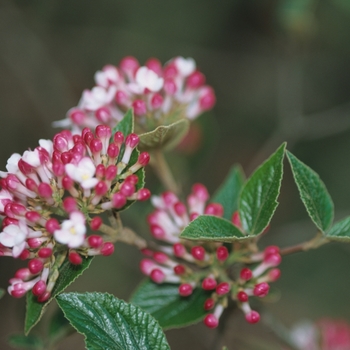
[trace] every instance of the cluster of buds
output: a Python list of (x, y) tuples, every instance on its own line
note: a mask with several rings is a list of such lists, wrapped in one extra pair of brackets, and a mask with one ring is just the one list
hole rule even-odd
[(182, 118), (194, 119), (203, 112), (212, 108), (216, 101), (213, 89), (205, 83), (205, 77), (196, 67), (195, 61), (191, 58), (177, 57), (169, 61), (163, 66), (157, 58), (151, 58), (142, 67), (136, 58), (129, 56), (122, 59), (118, 67), (111, 65), (106, 66), (95, 74), (96, 85), (90, 90), (85, 90), (77, 106), (69, 110), (66, 119), (55, 123), (56, 126), (69, 127), (75, 132), (80, 131), (85, 127), (95, 127), (99, 124), (104, 124), (113, 127), (120, 121), (127, 109), (133, 108), (136, 119), (136, 126), (139, 131), (149, 131), (148, 127), (155, 127), (164, 123), (168, 116), (177, 116), (176, 120)]
[[(234, 300), (244, 313), (247, 321), (252, 324), (258, 322), (260, 318), (259, 313), (251, 309), (249, 301), (250, 296), (261, 298), (267, 295), (269, 291), (269, 283), (277, 280), (280, 276), (280, 271), (276, 266), (280, 265), (281, 259), (278, 246), (269, 246), (262, 252), (252, 252), (243, 245), (240, 246), (242, 252), (218, 242), (206, 242), (201, 244), (179, 238), (180, 234), (189, 223), (200, 215), (206, 215), (223, 216), (223, 207), (217, 203), (206, 204), (209, 198), (208, 192), (202, 184), (195, 184), (192, 188), (192, 192), (187, 199), (187, 206), (179, 200), (173, 192), (166, 192), (159, 196), (152, 196), (152, 202), (156, 209), (148, 218), (150, 230), (154, 238), (160, 241), (157, 251), (144, 248), (143, 252), (147, 257), (142, 260), (140, 265), (141, 271), (156, 283), (172, 283), (179, 284), (179, 293), (183, 298), (191, 295), (195, 288), (201, 288), (204, 292), (209, 294), (203, 306), (205, 310), (209, 312), (204, 319), (205, 325), (210, 328), (214, 328), (218, 326), (220, 316), (228, 303), (229, 299)], [(242, 262), (249, 262), (255, 268), (241, 267), (239, 276), (231, 276), (232, 265), (236, 263), (242, 266)], [(240, 221), (237, 211), (232, 218), (232, 222), (240, 228)]]
[[(149, 199), (151, 193), (139, 183), (138, 171), (147, 165), (150, 155), (146, 152), (140, 154), (135, 150), (140, 138), (135, 134), (123, 135), (120, 131), (112, 135), (110, 126), (98, 125), (94, 132), (85, 127), (80, 135), (74, 135), (69, 131), (65, 130), (55, 135), (53, 140), (39, 140), (39, 146), (22, 154), (13, 154), (9, 159), (7, 165), (8, 172), (0, 172), (0, 215), (3, 219), (0, 235), (0, 256), (10, 256), (16, 258), (29, 259), (28, 266), (16, 272), (15, 276), (10, 282), (9, 293), (15, 297), (21, 297), (30, 289), (40, 302), (48, 299), (57, 279), (59, 266), (68, 258), (71, 264), (81, 264), (84, 257), (96, 255), (111, 255), (114, 250), (113, 239), (118, 233), (116, 228), (103, 223), (100, 214), (107, 210), (121, 210), (132, 201)], [(88, 224), (91, 229), (103, 233), (87, 235)]]

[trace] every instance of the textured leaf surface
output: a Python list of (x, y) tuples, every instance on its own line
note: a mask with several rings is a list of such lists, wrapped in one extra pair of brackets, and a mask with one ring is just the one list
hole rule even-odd
[(301, 199), (311, 219), (320, 230), (324, 232), (328, 230), (332, 224), (334, 213), (334, 208), (332, 200), (324, 184), (316, 172), (299, 160), (291, 153), (287, 151), (287, 156), (291, 166), (294, 178), (298, 188)]
[(189, 224), (183, 231), (179, 237), (194, 240), (208, 240), (224, 242), (232, 242), (238, 240), (247, 239), (252, 238), (245, 235), (235, 226), (231, 222), (221, 218), (215, 216), (203, 215), (198, 217)]
[(77, 331), (85, 335), (87, 349), (140, 350), (153, 350), (157, 349), (162, 350), (169, 350), (170, 348), (161, 327), (153, 317), (136, 306), (125, 302), (105, 293), (86, 293), (82, 294), (74, 293), (66, 293), (58, 296), (57, 301), (66, 316)]
[(145, 280), (137, 289), (131, 298), (130, 302), (138, 306), (155, 317), (161, 326), (165, 329), (183, 327), (201, 321), (206, 313), (203, 308), (204, 302), (210, 296), (200, 288), (195, 289), (191, 296), (187, 297), (180, 297), (178, 290), (179, 285), (171, 284), (156, 284), (149, 280)]
[(350, 242), (350, 217), (348, 217), (334, 224), (332, 228), (324, 235), (331, 240), (336, 240), (341, 241)]
[(185, 135), (189, 128), (189, 121), (186, 119), (181, 119), (169, 125), (165, 125), (159, 126), (154, 130), (140, 135), (140, 148), (143, 150), (150, 150), (158, 148), (170, 149), (176, 146)]
[(44, 345), (42, 341), (39, 337), (32, 335), (28, 336), (22, 335), (14, 335), (10, 336), (8, 341), (10, 345), (16, 348), (24, 349), (39, 350), (44, 349)]
[(282, 144), (274, 154), (267, 160), (253, 173), (244, 186), (242, 190), (239, 202), (239, 211), (240, 217), (244, 231), (251, 235), (257, 235), (261, 233), (269, 223), (273, 215), (278, 204), (277, 199), (279, 194), (283, 172), (283, 161), (285, 148), (286, 144)]
[(231, 220), (232, 215), (238, 208), (238, 201), (239, 195), (244, 183), (245, 177), (241, 167), (236, 165), (237, 166), (233, 166), (224, 182), (220, 187), (213, 197), (211, 202), (216, 202), (222, 204), (224, 208), (224, 219)]
[(129, 134), (133, 132), (134, 128), (134, 119), (133, 110), (131, 109), (129, 109), (121, 121), (113, 128), (112, 133), (112, 137), (117, 131), (121, 131), (124, 135), (125, 137)]
[(43, 303), (39, 303), (34, 295), (30, 292), (27, 293), (27, 304), (25, 320), (25, 334), (28, 334), (33, 327), (39, 322), (47, 306), (53, 299), (56, 295), (62, 292), (78, 277), (89, 267), (93, 257), (83, 259), (82, 265), (73, 265), (66, 259), (63, 263), (59, 269), (59, 276), (53, 289), (51, 296), (49, 300)]

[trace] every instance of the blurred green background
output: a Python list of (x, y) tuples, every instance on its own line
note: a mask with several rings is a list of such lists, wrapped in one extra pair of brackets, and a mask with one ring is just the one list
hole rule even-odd
[[(51, 129), (51, 123), (64, 117), (67, 110), (77, 104), (83, 89), (93, 87), (93, 73), (107, 63), (116, 64), (126, 55), (134, 55), (143, 64), (149, 57), (158, 57), (163, 63), (175, 56), (193, 57), (217, 94), (217, 104), (213, 111), (199, 118), (195, 125), (202, 135), (200, 149), (191, 153), (177, 151), (172, 154), (172, 166), (186, 193), (194, 181), (203, 182), (213, 194), (233, 163), (241, 163), (247, 175), (284, 141), (288, 141), (288, 148), (321, 175), (335, 203), (337, 220), (350, 213), (349, 151), (350, 145), (350, 2), (346, 0), (187, 0), (168, 1), (102, 0), (97, 1), (79, 0), (0, 0), (0, 169), (5, 170), (6, 160), (13, 153), (36, 147), (38, 138), (51, 138), (57, 130)], [(313, 320), (326, 316), (350, 320), (349, 290), (350, 286), (350, 245), (330, 244), (317, 250), (285, 257), (282, 264), (282, 277), (275, 285), (281, 292), (280, 300), (266, 305), (269, 311), (287, 327), (304, 318)], [(138, 269), (139, 255), (132, 247), (117, 246), (115, 254), (107, 258), (96, 258), (90, 269), (69, 288), (76, 291), (107, 291), (126, 300), (142, 277)], [(233, 349), (263, 349), (261, 341), (258, 345), (246, 344), (260, 336), (269, 343), (275, 340), (273, 332), (263, 324), (247, 327), (240, 312), (228, 317), (222, 343), (215, 341), (219, 331), (208, 331), (202, 324), (166, 333), (172, 349), (192, 349), (215, 350), (215, 342)], [(284, 247), (310, 238), (315, 232), (300, 201), (287, 164), (279, 205), (269, 233), (261, 240), (262, 246), (273, 243)], [(6, 336), (23, 331), (24, 300), (16, 300), (6, 295), (0, 302), (0, 349), (7, 349)], [(147, 227), (141, 219), (150, 211), (149, 205), (135, 204), (124, 216), (124, 220), (142, 235), (149, 238)], [(6, 287), (8, 280), (23, 263), (3, 257), (0, 261), (0, 287)], [(65, 341), (59, 349), (84, 349), (83, 336), (75, 335)], [(147, 184), (154, 192), (160, 188), (149, 168)], [(45, 324), (33, 330), (40, 333), (45, 330)]]

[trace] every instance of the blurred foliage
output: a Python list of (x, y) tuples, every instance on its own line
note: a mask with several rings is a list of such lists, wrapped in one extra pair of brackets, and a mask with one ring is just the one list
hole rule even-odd
[[(288, 141), (288, 149), (320, 175), (334, 200), (337, 220), (349, 214), (350, 168), (346, 155), (350, 145), (350, 2), (346, 0), (189, 0), (168, 1), (104, 0), (98, 1), (70, 0), (2, 0), (0, 4), (0, 128), (1, 167), (2, 171), (10, 154), (36, 147), (38, 138), (51, 138), (55, 132), (51, 127), (52, 122), (63, 118), (67, 110), (78, 102), (83, 89), (92, 87), (94, 72), (107, 63), (117, 64), (124, 55), (134, 55), (142, 62), (155, 55), (164, 62), (177, 55), (193, 57), (215, 90), (218, 102), (214, 110), (196, 121), (198, 142), (202, 145), (189, 154), (180, 149), (171, 155), (172, 166), (186, 193), (193, 181), (203, 182), (213, 194), (234, 164), (240, 162), (248, 175), (284, 141)], [(287, 326), (302, 318), (341, 317), (350, 320), (350, 304), (345, 302), (350, 286), (346, 271), (350, 261), (350, 246), (335, 243), (310, 252), (286, 257), (282, 264), (283, 277), (276, 284), (282, 291), (280, 300), (275, 304), (269, 304), (268, 309)], [(75, 291), (106, 291), (126, 299), (141, 278), (138, 268), (139, 256), (132, 247), (118, 246), (113, 257), (96, 259), (90, 270), (69, 288)], [(261, 241), (262, 246), (270, 243), (286, 246), (310, 238), (315, 232), (300, 201), (290, 171), (286, 170), (279, 206), (270, 231)], [(227, 326), (231, 332), (226, 332), (221, 345), (217, 338), (220, 331), (207, 332), (202, 325), (167, 332), (171, 349), (215, 349), (225, 345), (230, 349), (250, 349), (242, 339), (251, 334), (252, 327), (244, 324), (243, 316), (227, 315)], [(6, 349), (6, 335), (23, 332), (23, 303), (6, 295), (0, 301), (1, 313), (9, 316), (0, 333), (0, 348)], [(142, 220), (149, 212), (149, 206), (137, 204), (123, 214), (124, 220), (144, 236), (150, 237)], [(1, 287), (6, 287), (8, 280), (22, 264), (3, 257), (0, 261)], [(262, 324), (254, 328), (254, 336), (265, 338), (267, 343), (273, 340), (268, 328)], [(62, 344), (61, 348), (83, 348), (83, 338), (76, 335)], [(146, 185), (156, 192), (161, 188), (149, 168)]]

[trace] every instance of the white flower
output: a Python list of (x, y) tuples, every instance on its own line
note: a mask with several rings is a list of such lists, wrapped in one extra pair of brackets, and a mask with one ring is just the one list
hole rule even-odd
[(186, 59), (182, 57), (177, 57), (174, 62), (180, 74), (185, 77), (189, 76), (190, 74), (194, 72), (196, 68), (196, 64), (194, 60), (195, 59), (189, 58)]
[(115, 84), (118, 82), (119, 76), (118, 70), (114, 66), (110, 65), (108, 65), (104, 67), (102, 71), (97, 71), (95, 74), (95, 78), (96, 84), (107, 89), (110, 84)]
[(0, 212), (4, 212), (4, 207), (5, 209), (6, 204), (13, 200), (13, 195), (8, 191), (4, 189), (3, 188), (0, 192)]
[(82, 97), (79, 103), (79, 108), (83, 108), (89, 110), (94, 111), (112, 102), (113, 99), (117, 90), (116, 86), (111, 86), (110, 88), (106, 89), (100, 86), (96, 86), (90, 90), (84, 90)]
[(34, 151), (26, 151), (24, 152), (22, 157), (23, 161), (24, 161), (33, 167), (37, 167), (40, 166), (40, 159), (38, 150), (35, 149)]
[(19, 225), (10, 224), (4, 228), (4, 229), (0, 234), (0, 243), (6, 247), (13, 248), (12, 251), (13, 257), (16, 258), (21, 254), (25, 247), (25, 241), (27, 237), (27, 229), (26, 224), (20, 221)]
[(69, 220), (62, 221), (61, 229), (54, 232), (54, 236), (58, 243), (67, 244), (69, 248), (77, 248), (82, 245), (85, 239), (86, 228), (84, 215), (80, 212), (76, 211), (71, 213)]
[(85, 189), (89, 189), (93, 187), (98, 183), (98, 179), (94, 178), (96, 168), (91, 159), (87, 157), (83, 157), (77, 165), (71, 164), (70, 163), (65, 165), (65, 169), (68, 176), (81, 185)]
[(0, 177), (1, 177), (5, 178), (7, 175), (9, 173), (16, 174), (19, 170), (18, 166), (18, 162), (21, 158), (21, 155), (17, 153), (13, 153), (9, 159), (8, 159), (6, 167), (8, 173), (7, 172), (0, 171)]
[(48, 152), (50, 156), (53, 154), (53, 142), (50, 140), (40, 139), (39, 141), (39, 145), (43, 148)]
[(146, 67), (140, 67), (137, 71), (135, 79), (137, 84), (141, 87), (142, 87), (142, 90), (147, 89), (153, 92), (156, 92), (160, 90), (163, 86), (163, 82), (164, 82), (163, 78), (159, 77), (154, 71), (149, 69)]

